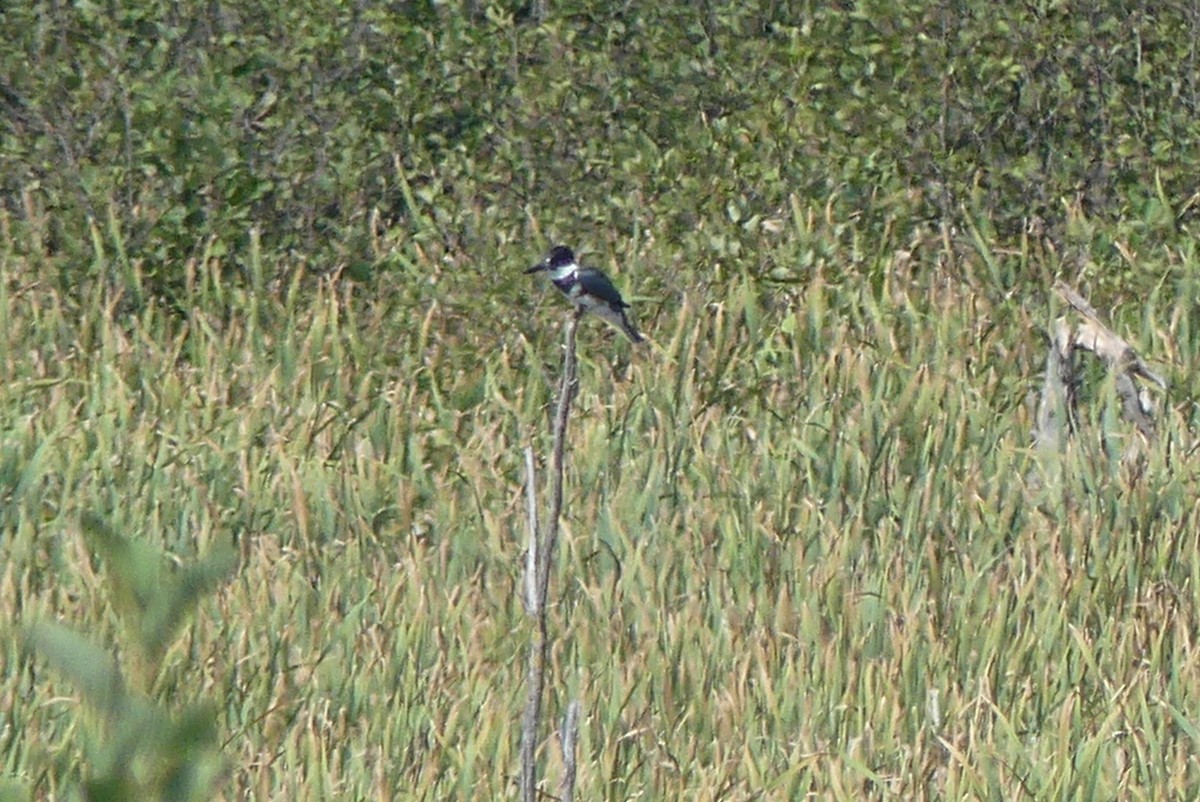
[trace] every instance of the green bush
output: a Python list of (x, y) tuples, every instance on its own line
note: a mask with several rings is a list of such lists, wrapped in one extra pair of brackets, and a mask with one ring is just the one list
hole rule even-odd
[[(445, 4), (267, 6), (248, 2), (194, 6), (150, 2), (127, 8), (28, 4), (5, 13), (12, 39), (0, 61), (5, 103), (0, 188), (15, 218), (46, 222), (42, 246), (65, 285), (100, 276), (139, 296), (145, 291), (179, 299), (189, 259), (220, 258), (229, 281), (246, 275), (249, 235), (258, 231), (272, 278), (298, 267), (319, 273), (350, 267), (359, 276), (421, 262), (421, 255), (494, 259), (500, 248), (535, 236), (594, 241), (605, 248), (650, 233), (709, 260), (739, 259), (758, 246), (756, 223), (779, 212), (793, 193), (809, 204), (830, 201), (903, 244), (932, 223), (960, 229), (965, 217), (985, 217), (1002, 243), (1013, 244), (1029, 230), (1043, 231), (1056, 248), (1109, 262), (1114, 236), (1132, 248), (1175, 242), (1194, 218), (1196, 71), (1176, 69), (1195, 60), (1194, 21), (1186, 7), (1107, 2), (1080, 14), (1062, 5), (884, 3), (618, 6), (586, 3), (557, 3), (545, 24), (535, 25), (514, 6), (471, 15)], [(93, 256), (89, 220), (111, 255), (84, 278), (77, 267)], [(1070, 225), (1077, 218), (1098, 220), (1109, 234)]]

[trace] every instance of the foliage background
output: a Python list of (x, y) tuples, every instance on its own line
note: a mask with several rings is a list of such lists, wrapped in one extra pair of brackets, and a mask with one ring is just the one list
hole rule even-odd
[[(1128, 2), (551, 3), (543, 21), (519, 3), (148, 3), (6, 5), (0, 65), (0, 287), (4, 337), (0, 399), (0, 605), (16, 627), (58, 618), (126, 657), (133, 653), (78, 522), (87, 511), (181, 562), (234, 542), (240, 568), (144, 677), (144, 694), (172, 708), (215, 699), (225, 798), (494, 798), (511, 794), (526, 628), (518, 598), (523, 533), (520, 448), (543, 439), (557, 364), (558, 301), (520, 273), (552, 242), (572, 242), (617, 279), (655, 345), (634, 353), (600, 325), (585, 327), (584, 383), (571, 460), (569, 537), (558, 576), (555, 710), (572, 694), (584, 700), (581, 798), (1159, 798), (1196, 792), (1197, 584), (1194, 388), (1200, 4)], [(1135, 479), (1119, 465), (1126, 433), (1101, 388), (1091, 390), (1086, 436), (1048, 470), (1028, 449), (1054, 278), (1077, 284), (1173, 381), (1161, 403), (1163, 436)], [(19, 794), (64, 799), (86, 774), (105, 723), (14, 641), (4, 650), (2, 766)]]

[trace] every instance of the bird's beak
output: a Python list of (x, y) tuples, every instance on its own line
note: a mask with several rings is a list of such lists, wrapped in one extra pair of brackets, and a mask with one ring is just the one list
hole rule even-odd
[(524, 271), (527, 274), (531, 274), (547, 270), (549, 269), (549, 263), (544, 260)]

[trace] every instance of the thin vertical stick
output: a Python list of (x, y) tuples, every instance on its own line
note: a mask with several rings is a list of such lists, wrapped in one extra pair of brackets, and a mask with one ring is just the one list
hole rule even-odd
[[(530, 614), (535, 620), (534, 639), (530, 649), (527, 673), (527, 698), (522, 723), (520, 791), (522, 802), (537, 802), (537, 775), (536, 756), (537, 736), (548, 655), (547, 594), (550, 570), (557, 542), (562, 508), (565, 437), (572, 402), (578, 386), (576, 354), (576, 328), (581, 313), (577, 310), (567, 322), (563, 374), (553, 432), (550, 509), (545, 524), (545, 531), (539, 531), (536, 522), (536, 502), (531, 502), (531, 525), (535, 534), (531, 546), (532, 557), (527, 557), (527, 570), (534, 569), (535, 578), (526, 577), (526, 587), (533, 586), (533, 599), (526, 599)], [(532, 486), (531, 452), (527, 451), (527, 471)]]
[(559, 533), (559, 520), (561, 516), (563, 492), (565, 437), (572, 402), (578, 387), (576, 352), (576, 328), (580, 315), (577, 311), (569, 320), (566, 327), (566, 340), (563, 375), (553, 433), (553, 459), (551, 475), (550, 513), (547, 519), (538, 569), (538, 586), (540, 599), (544, 603), (546, 598), (551, 564)]
[(564, 802), (573, 802), (576, 773), (576, 742), (578, 731), (578, 721), (580, 710), (580, 703), (577, 698), (569, 703), (560, 736), (560, 740), (563, 756), (564, 772), (560, 785), (560, 799)]
[(538, 602), (538, 522), (535, 459), (532, 447), (525, 448), (528, 533), (528, 544), (526, 554), (525, 593), (525, 606), (527, 614), (536, 616), (540, 612)]
[(520, 791), (522, 802), (537, 802), (537, 773), (536, 758), (537, 732), (540, 715), (541, 698), (544, 682), (544, 668), (547, 656), (547, 630), (545, 608), (543, 604), (535, 615), (535, 630), (534, 641), (531, 645), (527, 670), (527, 698), (522, 723)]

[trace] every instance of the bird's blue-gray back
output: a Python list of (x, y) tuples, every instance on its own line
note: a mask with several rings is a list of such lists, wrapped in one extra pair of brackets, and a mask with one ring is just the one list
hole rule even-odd
[(621, 297), (617, 289), (604, 273), (594, 268), (582, 268), (578, 273), (578, 280), (583, 291), (617, 307), (625, 308), (629, 306)]

